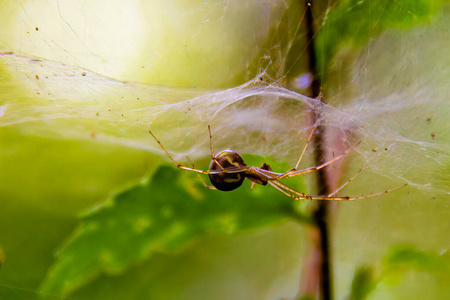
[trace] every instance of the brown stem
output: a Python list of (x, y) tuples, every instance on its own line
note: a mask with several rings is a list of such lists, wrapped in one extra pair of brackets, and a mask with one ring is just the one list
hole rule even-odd
[[(310, 234), (312, 242), (308, 260), (305, 265), (305, 268), (302, 277), (304, 281), (301, 287), (303, 296), (314, 295), (319, 290), (320, 299), (325, 300), (333, 300), (333, 291), (331, 249), (330, 228), (329, 228), (331, 209), (333, 204), (325, 201), (318, 201), (314, 209), (312, 214), (317, 226), (310, 229)], [(315, 34), (312, 7), (312, 0), (306, 0), (306, 12), (305, 17), (307, 37), (308, 68), (312, 77), (312, 81), (310, 87), (310, 96), (316, 98), (320, 96), (321, 90), (321, 84), (319, 74), (317, 68), (316, 51), (314, 43)], [(326, 154), (323, 149), (324, 141), (324, 134), (326, 129), (323, 125), (319, 125), (318, 132), (313, 139), (315, 164), (319, 165), (325, 161)], [(327, 181), (326, 168), (317, 171), (317, 181), (318, 191), (320, 195), (328, 195), (331, 191), (330, 186)], [(320, 117), (320, 111), (317, 111), (313, 117), (314, 124)], [(311, 277), (314, 273), (318, 276)]]

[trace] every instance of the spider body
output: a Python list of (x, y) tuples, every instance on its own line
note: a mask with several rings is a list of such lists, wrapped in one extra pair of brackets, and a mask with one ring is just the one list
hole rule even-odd
[(229, 173), (228, 171), (238, 170), (243, 169), (244, 171), (247, 167), (240, 155), (233, 150), (228, 149), (220, 152), (212, 159), (209, 167), (209, 171), (213, 171), (215, 173), (210, 173), (209, 178), (213, 186), (219, 190), (224, 191), (230, 191), (235, 189), (241, 186), (246, 176), (245, 171)]
[(262, 170), (269, 171), (274, 174), (271, 168), (268, 164), (264, 163), (261, 167), (250, 167), (246, 172), (246, 178), (247, 178), (252, 181), (252, 185), (254, 183), (259, 184), (264, 186), (268, 184), (269, 179), (264, 176), (262, 172), (265, 172)]
[(209, 168), (209, 178), (212, 185), (217, 189), (223, 191), (231, 191), (240, 187), (246, 178), (247, 178), (253, 182), (262, 185), (267, 185), (268, 181), (260, 174), (258, 174), (258, 170), (272, 171), (269, 165), (265, 163), (259, 168), (255, 167), (248, 167), (244, 162), (240, 155), (236, 151), (229, 149), (220, 152), (212, 159)]
[(346, 156), (358, 143), (349, 148), (341, 154), (319, 165), (301, 170), (297, 169), (305, 152), (307, 146), (313, 135), (315, 126), (311, 132), (295, 167), (288, 171), (283, 173), (273, 172), (268, 164), (264, 163), (261, 167), (247, 166), (240, 155), (233, 150), (228, 149), (222, 151), (215, 155), (213, 150), (211, 130), (208, 126), (212, 159), (208, 170), (202, 170), (181, 165), (179, 165), (150, 130), (149, 132), (158, 143), (162, 149), (170, 159), (178, 168), (203, 174), (208, 175), (213, 186), (209, 186), (204, 183), (205, 187), (225, 191), (231, 191), (240, 187), (246, 178), (252, 181), (252, 187), (254, 183), (266, 186), (268, 184), (287, 196), (297, 200), (301, 199), (314, 200), (354, 200), (367, 198), (376, 196), (391, 192), (407, 185), (407, 184), (402, 185), (389, 190), (368, 195), (355, 197), (341, 196), (336, 196), (336, 194), (355, 178), (357, 174), (329, 195), (321, 195), (317, 196), (309, 195), (294, 189), (278, 180), (301, 175), (316, 171), (326, 167)]

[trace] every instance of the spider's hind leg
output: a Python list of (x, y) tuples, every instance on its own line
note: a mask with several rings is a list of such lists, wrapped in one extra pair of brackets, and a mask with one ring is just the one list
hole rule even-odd
[(279, 176), (271, 178), (271, 180), (275, 180), (283, 178), (287, 178), (304, 174), (312, 172), (317, 171), (341, 159), (347, 155), (350, 151), (360, 144), (360, 142), (358, 142), (346, 150), (341, 154), (328, 161), (321, 164), (321, 165), (297, 171), (289, 171)]

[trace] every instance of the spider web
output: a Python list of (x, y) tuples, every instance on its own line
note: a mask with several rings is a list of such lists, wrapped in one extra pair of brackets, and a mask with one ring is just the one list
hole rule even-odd
[[(446, 135), (448, 131), (444, 77), (432, 80), (425, 85), (399, 89), (394, 85), (395, 93), (382, 92), (384, 96), (375, 98), (381, 92), (364, 82), (364, 96), (338, 108), (323, 104), (320, 100), (310, 98), (284, 88), (263, 74), (240, 86), (222, 91), (196, 90), (150, 86), (144, 84), (120, 82), (83, 69), (45, 60), (37, 60), (15, 55), (4, 55), (1, 63), (7, 65), (21, 83), (25, 83), (26, 91), (19, 88), (25, 97), (21, 102), (12, 97), (1, 105), (1, 126), (30, 123), (34, 125), (22, 127), (25, 132), (43, 136), (54, 136), (56, 132), (64, 138), (90, 139), (93, 132), (98, 142), (121, 144), (160, 153), (159, 147), (146, 131), (151, 129), (176, 158), (183, 161), (187, 155), (193, 159), (209, 155), (209, 139), (206, 125), (212, 125), (214, 145), (217, 150), (231, 148), (243, 154), (258, 154), (294, 164), (302, 150), (312, 126), (309, 122), (311, 112), (321, 112), (320, 124), (326, 126), (331, 140), (337, 138), (348, 148), (361, 140), (360, 145), (355, 149), (359, 156), (359, 168), (364, 168), (428, 191), (449, 193), (448, 178), (445, 174), (449, 159)], [(362, 54), (365, 68), (370, 70), (370, 63), (379, 64), (384, 58), (371, 55), (369, 63)], [(75, 120), (78, 124), (74, 128), (66, 127)], [(374, 84), (383, 79), (375, 78), (369, 81)], [(386, 36), (385, 41), (396, 37)], [(365, 77), (373, 75), (367, 71)]]

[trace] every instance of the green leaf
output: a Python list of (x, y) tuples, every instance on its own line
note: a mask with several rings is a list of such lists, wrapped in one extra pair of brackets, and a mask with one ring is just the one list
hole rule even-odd
[(375, 289), (377, 282), (374, 276), (372, 267), (360, 267), (356, 272), (353, 279), (351, 290), (350, 300), (361, 300), (366, 299), (369, 294)]
[(65, 295), (89, 282), (103, 272), (114, 274), (122, 273), (128, 266), (144, 260), (156, 252), (167, 252), (179, 250), (195, 240), (195, 238), (208, 233), (234, 233), (264, 226), (285, 220), (287, 216), (299, 218), (304, 221), (309, 220), (296, 212), (296, 202), (269, 187), (256, 187), (253, 191), (244, 187), (238, 191), (224, 192), (205, 189), (191, 172), (186, 174), (173, 167), (161, 167), (154, 175), (151, 181), (143, 185), (137, 186), (118, 195), (112, 200), (84, 216), (82, 224), (73, 237), (61, 251), (58, 256), (58, 260), (43, 285), (43, 293)]
[(32, 290), (28, 290), (15, 287), (0, 285), (0, 299), (17, 300), (57, 300), (62, 298), (55, 296), (37, 293), (36, 292)]
[(336, 8), (331, 10), (325, 19), (325, 24), (321, 27), (316, 40), (319, 70), (326, 71), (332, 65), (330, 63), (337, 53), (343, 46), (352, 47), (358, 47), (365, 44), (370, 39), (375, 37), (388, 28), (393, 28), (406, 29), (411, 27), (416, 24), (428, 21), (430, 17), (434, 15), (445, 2), (440, 0), (399, 0), (395, 1), (389, 0), (371, 1), (347, 0), (340, 3)]
[(393, 247), (385, 259), (385, 265), (388, 270), (392, 270), (397, 272), (400, 270), (408, 270), (412, 269), (424, 272), (450, 272), (450, 256), (448, 252), (445, 252), (440, 254), (436, 252), (427, 250), (419, 250), (412, 246), (403, 245), (399, 246)]
[(398, 285), (406, 272), (413, 271), (426, 272), (432, 274), (436, 274), (440, 272), (445, 273), (450, 272), (450, 257), (447, 252), (439, 254), (433, 251), (425, 250), (417, 250), (414, 246), (406, 245), (398, 245), (391, 248), (384, 259), (384, 272), (375, 272), (374, 268), (370, 266), (360, 267), (356, 272), (353, 279), (350, 297), (350, 300), (362, 300), (367, 298), (370, 293), (374, 291), (378, 283), (382, 280), (386, 280), (394, 285)]
[(367, 298), (369, 294), (373, 292), (380, 281), (386, 281), (393, 285), (399, 285), (407, 272), (413, 271), (426, 272), (435, 275), (439, 273), (446, 274), (450, 271), (450, 256), (447, 252), (439, 253), (429, 250), (419, 250), (415, 247), (410, 245), (398, 245), (391, 248), (383, 261), (383, 270), (378, 270), (371, 266), (364, 266), (359, 268), (356, 272), (354, 276), (351, 289), (350, 300), (362, 300)]

